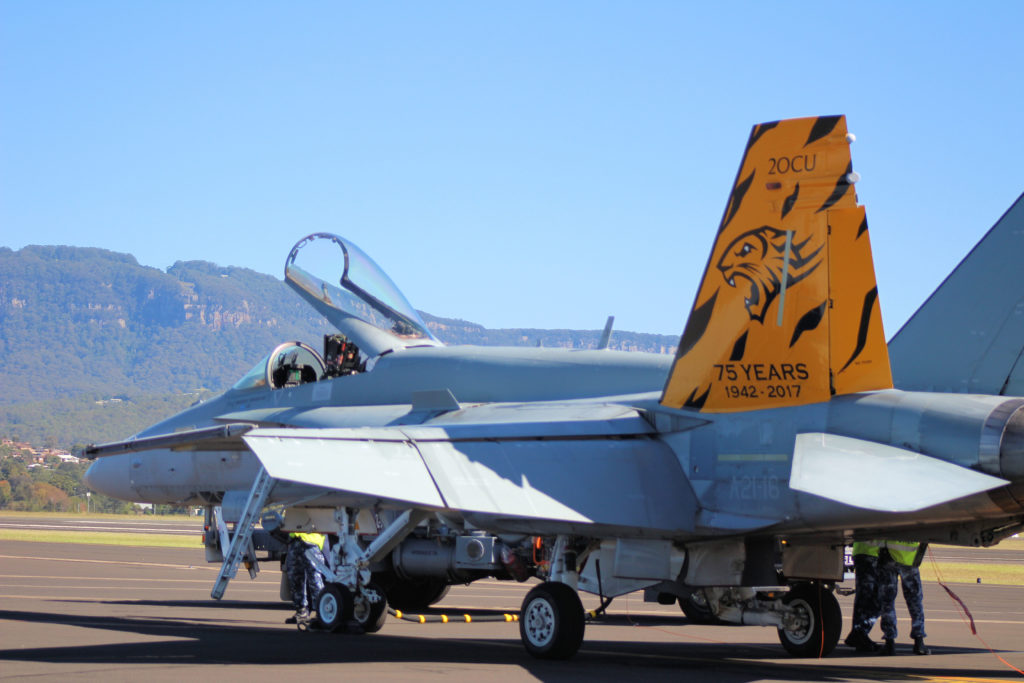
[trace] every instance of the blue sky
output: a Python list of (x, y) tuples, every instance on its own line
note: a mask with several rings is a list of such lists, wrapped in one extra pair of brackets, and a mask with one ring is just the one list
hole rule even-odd
[(311, 231), (335, 232), (353, 240), (381, 264), (417, 308), (495, 327), (600, 328), (611, 313), (619, 329), (678, 335), (683, 327), (751, 125), (793, 116), (845, 113), (857, 140), (853, 149), (860, 201), (868, 208), (886, 332), (891, 336), (1024, 189), (1020, 39), (1024, 3), (878, 2), (839, 3), (535, 2), (81, 2), (0, 0), (0, 245), (69, 244), (133, 253), (142, 264), (164, 268), (179, 260), (201, 259), (280, 275), (289, 247)]

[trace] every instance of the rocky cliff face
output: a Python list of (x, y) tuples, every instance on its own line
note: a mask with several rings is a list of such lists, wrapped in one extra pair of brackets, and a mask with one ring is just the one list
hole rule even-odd
[(139, 265), (132, 256), (96, 249), (65, 247), (27, 247), (17, 252), (0, 248), (0, 371), (5, 385), (0, 404), (93, 392), (100, 394), (180, 392), (203, 388), (222, 391), (283, 338), (316, 339), (328, 326), (275, 278), (244, 269), (225, 268), (204, 262), (178, 262), (165, 272)]
[[(220, 266), (202, 261), (178, 262), (165, 271), (139, 265), (133, 256), (98, 249), (60, 246), (32, 246), (16, 251), (0, 247), (0, 435), (16, 433), (36, 442), (59, 431), (58, 443), (123, 437), (184, 405), (206, 392), (222, 392), (281, 341), (302, 340), (319, 348), (323, 334), (335, 331), (279, 279), (246, 269)], [(472, 322), (422, 315), (436, 336), (447, 344), (459, 344), (595, 348), (602, 330), (488, 329)], [(615, 331), (611, 348), (672, 354), (677, 337)], [(114, 407), (104, 401), (114, 396), (125, 399)]]

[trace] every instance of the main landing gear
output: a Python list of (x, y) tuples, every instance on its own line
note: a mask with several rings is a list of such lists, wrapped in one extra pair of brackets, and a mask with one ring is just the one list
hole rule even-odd
[(581, 646), (584, 634), (585, 618), (582, 604), (575, 590), (564, 583), (546, 582), (533, 588), (524, 599), (519, 619), (521, 639), (527, 651), (534, 657), (545, 659), (566, 659), (573, 656)]
[(842, 629), (842, 615), (840, 606), (833, 592), (816, 583), (801, 583), (793, 586), (782, 601), (790, 610), (782, 625), (778, 627), (778, 633), (781, 644), (791, 655), (798, 657), (823, 657), (831, 653), (837, 645)]

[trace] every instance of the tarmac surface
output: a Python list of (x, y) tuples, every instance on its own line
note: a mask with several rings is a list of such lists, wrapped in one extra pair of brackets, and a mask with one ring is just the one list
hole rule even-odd
[[(617, 680), (758, 681), (940, 680), (961, 681), (1022, 680), (1024, 660), (1024, 586), (954, 584), (950, 586), (971, 612), (979, 634), (975, 637), (957, 605), (938, 584), (925, 583), (928, 642), (934, 654), (924, 658), (911, 654), (909, 619), (901, 599), (896, 607), (903, 631), (895, 657), (858, 655), (841, 643), (827, 659), (791, 659), (780, 646), (774, 628), (691, 625), (676, 607), (643, 603), (639, 593), (617, 598), (603, 621), (589, 623), (581, 652), (567, 662), (538, 661), (525, 654), (515, 622), (408, 623), (390, 617), (380, 633), (364, 635), (302, 633), (282, 622), (292, 611), (278, 599), (280, 572), (265, 564), (257, 580), (250, 580), (242, 569), (219, 603), (209, 596), (219, 566), (204, 563), (202, 550), (1, 541), (0, 546), (0, 679), (40, 678), (166, 681), (280, 677), (305, 681), (344, 677), (357, 680), (463, 679), (512, 680)], [(434, 611), (459, 618), (517, 612), (529, 583), (482, 581), (467, 587), (455, 587)], [(840, 597), (841, 603), (848, 628), (852, 597)], [(584, 598), (587, 608), (596, 607), (596, 599)], [(178, 522), (195, 530), (200, 525)]]

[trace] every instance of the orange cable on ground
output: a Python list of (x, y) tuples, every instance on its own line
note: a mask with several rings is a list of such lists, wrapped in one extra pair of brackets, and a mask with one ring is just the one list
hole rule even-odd
[(939, 585), (945, 590), (950, 597), (960, 608), (966, 617), (965, 623), (968, 623), (971, 633), (981, 642), (984, 647), (1004, 665), (1022, 675), (1024, 675), (1024, 670), (1015, 666), (1000, 655), (979, 635), (974, 619), (966, 605), (944, 582), (942, 579), (941, 573), (932, 553), (931, 547), (928, 547), (928, 554)]

